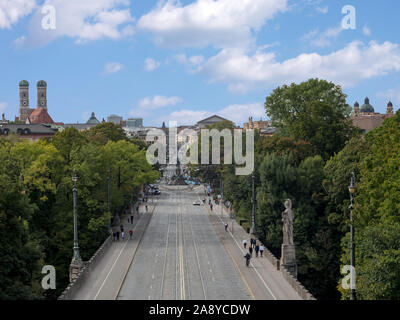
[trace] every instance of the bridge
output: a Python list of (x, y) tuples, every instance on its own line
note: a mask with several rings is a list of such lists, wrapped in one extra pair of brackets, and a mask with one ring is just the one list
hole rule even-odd
[[(204, 186), (197, 186), (192, 190), (185, 186), (174, 186), (160, 185), (161, 195), (148, 200), (148, 212), (141, 208), (139, 214), (135, 216), (133, 226), (124, 218), (125, 230), (133, 229), (133, 238), (126, 237), (123, 241), (113, 241), (109, 238), (82, 273), (64, 292), (60, 299), (85, 300), (249, 300), (292, 300), (315, 299), (287, 270), (279, 268), (279, 262), (266, 250), (262, 258), (253, 256), (249, 268), (245, 264), (243, 242), (245, 238), (249, 244), (250, 235), (232, 219), (221, 205), (215, 205), (211, 211), (209, 205), (193, 205), (193, 201), (198, 201), (204, 198)], [(228, 226), (227, 232), (224, 227), (227, 222)]]

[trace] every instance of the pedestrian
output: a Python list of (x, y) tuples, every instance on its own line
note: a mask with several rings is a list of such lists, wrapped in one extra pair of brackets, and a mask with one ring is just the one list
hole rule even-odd
[(121, 223), (120, 228), (121, 232), (125, 231), (124, 230), (124, 228), (122, 224)]
[(247, 241), (245, 240), (243, 240), (243, 245), (245, 250), (246, 249)]
[(250, 256), (252, 256), (253, 250), (252, 246), (250, 246), (249, 249)]
[(264, 247), (261, 243), (260, 248), (260, 256), (263, 257)]
[(250, 247), (254, 246), (253, 245), (253, 238), (250, 238)]
[(132, 216), (131, 214), (130, 219), (131, 224), (133, 224), (133, 214)]
[(133, 232), (132, 228), (129, 232), (130, 238), (131, 240), (132, 238)]
[(119, 240), (120, 232), (118, 231), (116, 232), (117, 240), (118, 242)]
[(145, 206), (146, 212), (148, 212), (148, 206), (147, 205)]
[(257, 245), (256, 243), (255, 249), (256, 257), (258, 257), (259, 247), (258, 243)]
[(256, 241), (255, 237), (254, 239), (253, 237), (253, 249), (255, 249)]
[(225, 224), (225, 231), (229, 231), (227, 230), (228, 228), (228, 224)]
[(211, 212), (213, 208), (212, 202), (210, 205)]
[(139, 206), (137, 206), (136, 209), (137, 215), (139, 212)]
[(123, 230), (121, 233), (121, 239), (124, 240), (124, 239), (125, 234)]

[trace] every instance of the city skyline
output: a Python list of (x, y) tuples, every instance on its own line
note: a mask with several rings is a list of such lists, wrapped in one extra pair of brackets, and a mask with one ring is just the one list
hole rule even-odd
[[(367, 95), (376, 111), (384, 114), (388, 100), (393, 101), (395, 111), (400, 103), (399, 85), (400, 55), (396, 33), (396, 9), (400, 6), (395, 0), (386, 5), (389, 10), (382, 10), (382, 5), (370, 1), (353, 4), (347, 1), (337, 1), (333, 4), (326, 0), (306, 1), (263, 0), (235, 3), (223, 0), (217, 1), (118, 1), (104, 0), (82, 4), (78, 1), (61, 2), (57, 0), (45, 1), (26, 0), (23, 5), (8, 1), (0, 6), (1, 69), (7, 76), (0, 79), (0, 111), (12, 120), (18, 113), (18, 82), (27, 79), (33, 87), (41, 79), (48, 81), (48, 110), (56, 122), (73, 123), (87, 121), (93, 111), (100, 120), (114, 113), (126, 119), (140, 117), (149, 126), (160, 126), (163, 121), (176, 120), (179, 125), (192, 124), (216, 113), (241, 125), (251, 116), (255, 119), (265, 118), (264, 99), (278, 86), (317, 77), (342, 85), (351, 106), (357, 101), (361, 103)], [(40, 24), (44, 16), (41, 11), (44, 4), (51, 4), (56, 10), (56, 30), (44, 30)], [(354, 5), (356, 16), (356, 30), (346, 30), (341, 27), (343, 17), (342, 8), (347, 5)], [(70, 20), (72, 10), (75, 18)]]

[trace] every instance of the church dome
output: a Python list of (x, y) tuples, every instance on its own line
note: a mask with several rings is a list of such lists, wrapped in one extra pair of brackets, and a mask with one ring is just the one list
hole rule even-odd
[(362, 106), (360, 111), (364, 113), (374, 113), (374, 109), (372, 105), (369, 103), (369, 99), (368, 96), (365, 100), (365, 102), (363, 106)]
[(47, 87), (47, 83), (43, 80), (39, 80), (41, 81), (38, 81), (37, 86), (38, 87)]
[(95, 118), (95, 114), (93, 111), (90, 118), (87, 122), (87, 124), (98, 124), (100, 123), (96, 117)]
[(23, 80), (19, 82), (19, 86), (21, 87), (25, 87), (29, 86), (29, 82), (27, 80)]

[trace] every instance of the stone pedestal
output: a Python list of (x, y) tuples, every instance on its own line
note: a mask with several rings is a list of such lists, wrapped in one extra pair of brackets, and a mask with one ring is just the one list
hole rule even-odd
[(70, 281), (71, 282), (76, 279), (79, 273), (83, 267), (83, 261), (81, 260), (77, 260), (73, 259), (71, 262), (70, 267), (70, 271), (69, 275)]
[(280, 266), (282, 266), (286, 268), (296, 279), (297, 277), (297, 267), (295, 253), (295, 246), (293, 245), (286, 244), (282, 244), (281, 253)]

